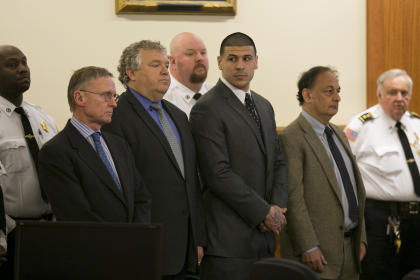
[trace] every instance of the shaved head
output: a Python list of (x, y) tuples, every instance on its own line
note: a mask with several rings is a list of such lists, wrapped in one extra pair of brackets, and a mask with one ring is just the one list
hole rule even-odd
[(170, 44), (170, 71), (173, 77), (181, 83), (192, 90), (198, 92), (207, 77), (208, 67), (207, 49), (203, 41), (195, 34), (188, 32), (183, 32), (176, 35), (172, 40)]

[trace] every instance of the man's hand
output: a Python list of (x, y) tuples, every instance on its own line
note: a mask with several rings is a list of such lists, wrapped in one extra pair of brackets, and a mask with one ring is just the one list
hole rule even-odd
[(198, 265), (200, 265), (203, 257), (204, 255), (204, 251), (202, 246), (197, 246), (198, 263)]
[(269, 232), (270, 230), (269, 228), (265, 226), (264, 222), (262, 222), (258, 225), (258, 230), (259, 228), (260, 232)]
[(365, 243), (361, 242), (360, 247), (360, 252), (359, 254), (360, 262), (362, 261), (366, 254), (367, 249)]
[(6, 257), (4, 256), (6, 256), (6, 252), (5, 247), (4, 249), (1, 245), (0, 247), (0, 266), (7, 261)]
[(313, 251), (305, 254), (302, 257), (302, 262), (306, 264), (312, 269), (317, 272), (322, 272), (324, 265), (328, 264), (327, 263), (320, 249), (318, 248)]
[[(264, 221), (264, 224), (266, 228), (278, 234), (281, 230), (286, 224), (287, 223), (284, 214), (287, 210), (286, 208), (281, 208), (275, 205), (271, 206), (270, 205), (270, 209)], [(261, 226), (260, 229), (261, 231)]]

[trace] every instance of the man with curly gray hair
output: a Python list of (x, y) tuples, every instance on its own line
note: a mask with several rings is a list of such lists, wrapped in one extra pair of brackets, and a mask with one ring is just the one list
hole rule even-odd
[(188, 273), (194, 273), (201, 261), (205, 237), (201, 194), (196, 165), (196, 158), (194, 144), (185, 113), (169, 102), (162, 99), (170, 84), (170, 77), (168, 69), (169, 63), (165, 48), (159, 42), (144, 40), (130, 45), (122, 52), (118, 68), (119, 72), (119, 79), (126, 88), (125, 92), (121, 95), (118, 101), (118, 106), (114, 111), (112, 122), (104, 128), (122, 137), (128, 142), (134, 154), (137, 168), (144, 177), (145, 183), (152, 195), (152, 222), (164, 224), (164, 250), (163, 269), (164, 279), (184, 279)]

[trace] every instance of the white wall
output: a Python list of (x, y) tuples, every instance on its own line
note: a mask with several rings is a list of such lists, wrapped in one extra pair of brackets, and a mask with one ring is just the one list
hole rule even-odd
[[(117, 76), (116, 68), (122, 49), (132, 42), (144, 39), (160, 40), (166, 47), (174, 35), (182, 31), (190, 31), (202, 37), (208, 48), (210, 63), (209, 81), (216, 82), (219, 76), (216, 59), (222, 38), (233, 32), (240, 31), (249, 34), (255, 41), (259, 57), (259, 66), (251, 87), (271, 101), (276, 112), (277, 125), (284, 126), (296, 118), (300, 110), (295, 97), (297, 91), (296, 84), (299, 74), (315, 65), (330, 65), (336, 67), (340, 74), (340, 81), (342, 89), (342, 100), (340, 110), (332, 121), (338, 124), (346, 124), (353, 115), (365, 109), (366, 103), (366, 38), (366, 0), (238, 0), (238, 12), (236, 16), (134, 15), (115, 15), (114, 0), (1, 0), (0, 35), (0, 44), (11, 44), (20, 48), (27, 56), (32, 75), (32, 84), (30, 90), (25, 93), (26, 100), (40, 105), (55, 118), (59, 128), (63, 127), (70, 114), (66, 99), (66, 91), (69, 78), (73, 71), (83, 66), (92, 65), (106, 67)], [(117, 91), (121, 92), (123, 88), (116, 79)]]

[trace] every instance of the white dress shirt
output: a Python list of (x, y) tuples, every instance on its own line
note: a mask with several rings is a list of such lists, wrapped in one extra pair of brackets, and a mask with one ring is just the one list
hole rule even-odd
[[(193, 97), (196, 93), (181, 83), (171, 76), (171, 82), (170, 86), (168, 90), (164, 96), (164, 99), (169, 101), (186, 113), (187, 116), (189, 117), (191, 109), (195, 105), (196, 101)], [(211, 89), (214, 85), (211, 83), (205, 81), (198, 93), (204, 94)]]

